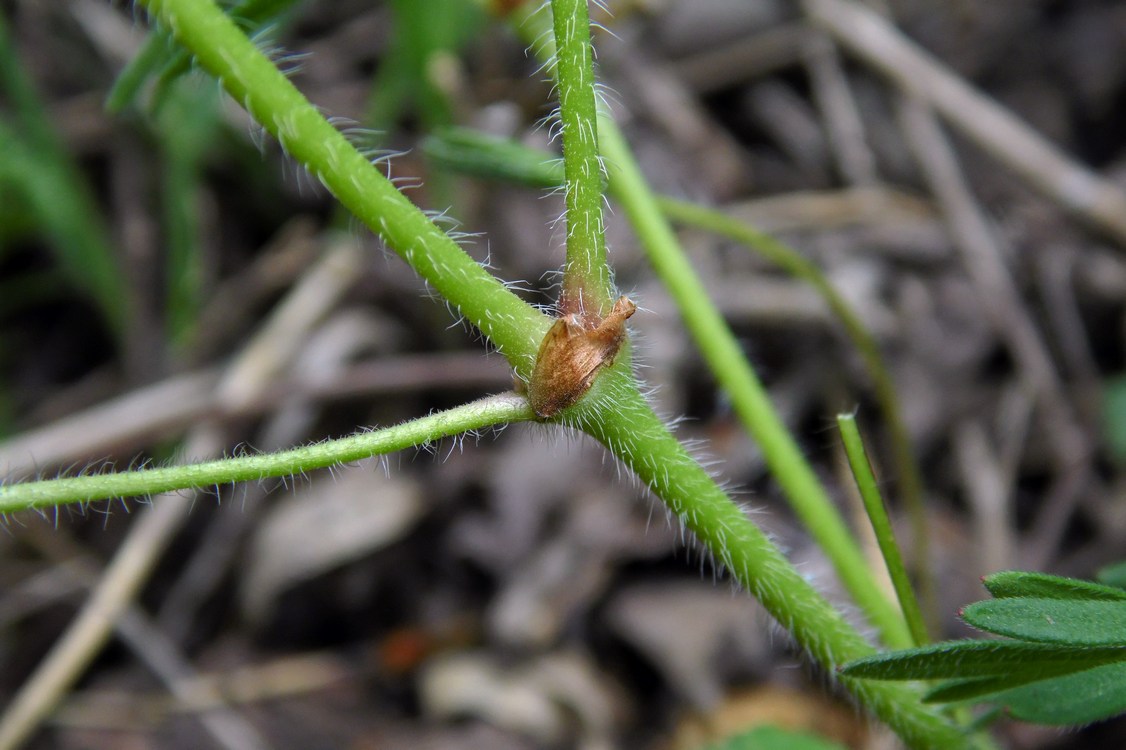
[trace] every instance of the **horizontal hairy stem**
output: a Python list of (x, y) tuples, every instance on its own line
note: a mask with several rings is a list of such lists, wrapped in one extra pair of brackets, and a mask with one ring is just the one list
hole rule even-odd
[(191, 465), (172, 466), (101, 475), (78, 476), (0, 486), (0, 513), (47, 508), (64, 504), (122, 497), (147, 496), (174, 490), (211, 487), (238, 482), (292, 475), (388, 453), (414, 446), (423, 446), (442, 438), (478, 429), (533, 419), (534, 415), (525, 398), (512, 392), (489, 397), (398, 425), (274, 453), (233, 457)]

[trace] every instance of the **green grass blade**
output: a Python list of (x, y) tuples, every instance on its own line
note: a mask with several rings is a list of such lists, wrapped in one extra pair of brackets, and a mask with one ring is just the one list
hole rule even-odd
[(912, 587), (881, 495), (861, 438), (854, 414), (840, 414), (837, 419), (847, 457), (866, 511), (906, 621), (916, 645), (921, 646), (929, 641), (924, 620)]

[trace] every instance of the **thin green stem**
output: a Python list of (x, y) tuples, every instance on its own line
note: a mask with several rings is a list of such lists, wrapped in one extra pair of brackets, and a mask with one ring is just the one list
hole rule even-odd
[(622, 205), (659, 276), (676, 302), (686, 324), (715, 375), (729, 395), (735, 409), (760, 446), (774, 476), (784, 490), (792, 506), (832, 562), (843, 583), (891, 647), (908, 647), (912, 640), (901, 614), (874, 582), (859, 546), (770, 402), (768, 395), (689, 262), (680, 250), (679, 245), (615, 123), (604, 116), (599, 123), (603, 153), (609, 166), (611, 196)]
[(534, 415), (524, 397), (506, 392), (398, 425), (274, 453), (234, 457), (191, 465), (173, 466), (110, 474), (70, 477), (0, 486), (0, 513), (54, 507), (63, 504), (121, 497), (147, 496), (178, 489), (213, 487), (243, 481), (255, 481), (271, 477), (288, 476), (392, 452), (413, 446), (424, 446), (441, 438), (487, 427), (533, 419)]
[(848, 460), (865, 508), (903, 613), (914, 640), (915, 647), (925, 645), (929, 640), (923, 616), (913, 590), (881, 495), (861, 438), (854, 414), (839, 414), (837, 420)]
[[(761, 603), (823, 667), (830, 670), (847, 661), (874, 653), (873, 647), (812, 587), (765, 535), (725, 493), (664, 426), (640, 394), (626, 364), (617, 364), (599, 379), (586, 398), (570, 413), (576, 427), (596, 438), (629, 467), (663, 500), (678, 522), (690, 529), (718, 563)], [(918, 693), (904, 685), (893, 690), (894, 683), (841, 679), (844, 684), (867, 707), (887, 723), (913, 748), (959, 748), (967, 744), (964, 735), (932, 709), (921, 704)]]
[(530, 376), (539, 344), (552, 321), (516, 296), (468, 255), (412, 204), (333, 127), (211, 0), (141, 0), (144, 5), (195, 56), (200, 65), (218, 78), (228, 93), (273, 135), (287, 152), (327, 187), (339, 201), (374, 231), (474, 325), (508, 358), (519, 376)]
[(611, 282), (605, 247), (602, 196), (602, 173), (599, 157), (597, 118), (587, 0), (551, 0), (555, 45), (555, 80), (559, 95), (564, 159), (567, 233), (567, 252), (560, 309), (565, 312), (587, 311), (601, 316), (608, 312), (612, 296)]

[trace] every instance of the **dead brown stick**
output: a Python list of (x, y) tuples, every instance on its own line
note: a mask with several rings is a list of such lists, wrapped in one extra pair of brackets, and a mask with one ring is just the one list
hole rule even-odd
[(832, 35), (843, 46), (888, 77), (907, 93), (928, 103), (950, 123), (1040, 191), (1126, 246), (1126, 191), (1079, 164), (992, 99), (980, 93), (911, 41), (879, 15), (850, 0), (802, 0), (807, 15)]

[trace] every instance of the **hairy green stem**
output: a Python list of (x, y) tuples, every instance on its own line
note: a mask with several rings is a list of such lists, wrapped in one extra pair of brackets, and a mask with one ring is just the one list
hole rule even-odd
[[(781, 241), (715, 209), (657, 195), (657, 205), (668, 219), (727, 237), (746, 246), (798, 279), (808, 283), (823, 299), (860, 355), (870, 379), (884, 420), (891, 435), (893, 459), (899, 486), (912, 528), (912, 548), (916, 574), (925, 602), (932, 603), (934, 584), (928, 561), (928, 539), (920, 473), (893, 382), (876, 340), (853, 309), (815, 264)], [(427, 156), (447, 168), (489, 179), (498, 179), (546, 189), (564, 183), (561, 165), (544, 152), (512, 141), (488, 136), (475, 131), (454, 128), (441, 131), (427, 140), (423, 150)], [(932, 605), (927, 612), (934, 614)]]
[(274, 453), (233, 457), (190, 465), (172, 466), (109, 474), (70, 477), (0, 486), (0, 513), (52, 507), (64, 504), (130, 496), (149, 496), (177, 489), (212, 487), (236, 482), (302, 474), (308, 471), (392, 452), (413, 446), (424, 446), (438, 439), (473, 430), (533, 419), (534, 415), (525, 398), (512, 392), (488, 397), (445, 411), (390, 427)]
[(278, 140), (282, 147), (330, 190), (339, 201), (383, 239), (505, 355), (521, 377), (529, 377), (540, 342), (551, 320), (516, 296), (461, 249), (358, 152), (256, 47), (211, 0), (140, 0), (153, 15), (195, 56), (200, 65), (218, 78), (226, 91)]
[[(511, 294), (502, 284), (478, 266), (379, 175), (247, 40), (210, 0), (142, 0), (170, 30), (278, 140), (347, 206), (379, 234), (509, 357), (519, 374), (527, 376), (550, 321)], [(597, 379), (587, 397), (567, 412), (566, 418), (601, 441), (643, 479), (731, 573), (754, 594), (812, 655), (827, 667), (872, 653), (872, 648), (801, 576), (672, 436), (645, 402), (629, 372), (629, 356), (622, 356)], [(85, 498), (152, 493), (179, 487), (203, 486), (270, 476), (269, 462), (281, 461), (276, 472), (286, 474), (350, 460), (472, 428), (533, 417), (524, 399), (510, 394), (366, 435), (295, 450), (276, 455), (244, 457), (194, 466), (125, 473), (125, 483), (111, 488), (96, 482), (114, 477), (81, 477), (20, 485), (25, 493), (16, 505), (8, 505), (18, 487), (0, 487), (0, 510), (51, 505), (53, 488), (85, 487)], [(860, 700), (916, 747), (958, 747), (964, 743), (959, 731), (921, 703), (910, 687), (843, 680)], [(801, 479), (783, 478), (786, 468), (773, 467), (791, 494), (804, 488)], [(667, 258), (653, 261), (663, 271), (683, 269)], [(699, 294), (684, 310), (711, 309)], [(598, 273), (608, 289), (610, 276), (603, 256)], [(585, 5), (570, 23), (586, 28)], [(789, 458), (809, 472), (793, 444)], [(623, 141), (615, 145), (621, 162), (629, 160)], [(831, 555), (840, 542), (831, 538), (822, 542)], [(772, 446), (766, 453), (777, 461), (780, 449)], [(890, 641), (893, 627), (880, 623)], [(645, 222), (636, 222), (644, 236)]]
[(912, 641), (901, 614), (874, 582), (859, 546), (770, 402), (768, 395), (689, 262), (685, 258), (655, 199), (614, 122), (604, 117), (599, 124), (604, 155), (610, 168), (610, 193), (623, 207), (660, 277), (677, 303), (686, 324), (716, 376), (729, 395), (735, 409), (760, 446), (775, 479), (780, 483), (796, 512), (832, 562), (843, 583), (891, 647), (908, 647)]
[(889, 518), (858, 429), (855, 416), (851, 414), (839, 414), (837, 420), (848, 461), (903, 613), (914, 640), (914, 646), (924, 646), (929, 640), (923, 617), (909, 579)]
[(567, 236), (567, 250), (560, 310), (566, 312), (586, 311), (600, 315), (607, 314), (612, 298), (611, 281), (606, 257), (602, 200), (602, 173), (599, 158), (596, 105), (587, 0), (551, 0), (555, 45), (555, 79), (559, 97), (564, 159)]
[[(872, 646), (821, 596), (747, 516), (744, 509), (735, 504), (671, 434), (641, 396), (626, 365), (614, 365), (569, 415), (575, 426), (602, 442), (612, 453), (632, 469), (709, 551), (716, 563), (724, 568), (770, 612), (819, 663), (830, 670), (847, 661), (875, 652)], [(891, 683), (842, 679), (847, 688), (867, 707), (889, 725), (913, 748), (959, 748), (967, 744), (962, 732), (940, 716), (937, 711), (920, 703), (919, 694), (910, 689), (891, 689)]]
[[(657, 272), (675, 300), (688, 327), (714, 373), (731, 398), (737, 413), (760, 445), (772, 472), (800, 517), (829, 558), (847, 589), (879, 630), (890, 647), (908, 647), (912, 638), (897, 608), (874, 583), (859, 546), (773, 408), (765, 390), (685, 257), (618, 127), (610, 116), (599, 114), (597, 126), (601, 154), (608, 166), (610, 195), (621, 204)], [(542, 12), (528, 12), (519, 18), (519, 29), (526, 39), (537, 40), (542, 36)], [(550, 45), (540, 45), (535, 51), (540, 57), (554, 53)]]

